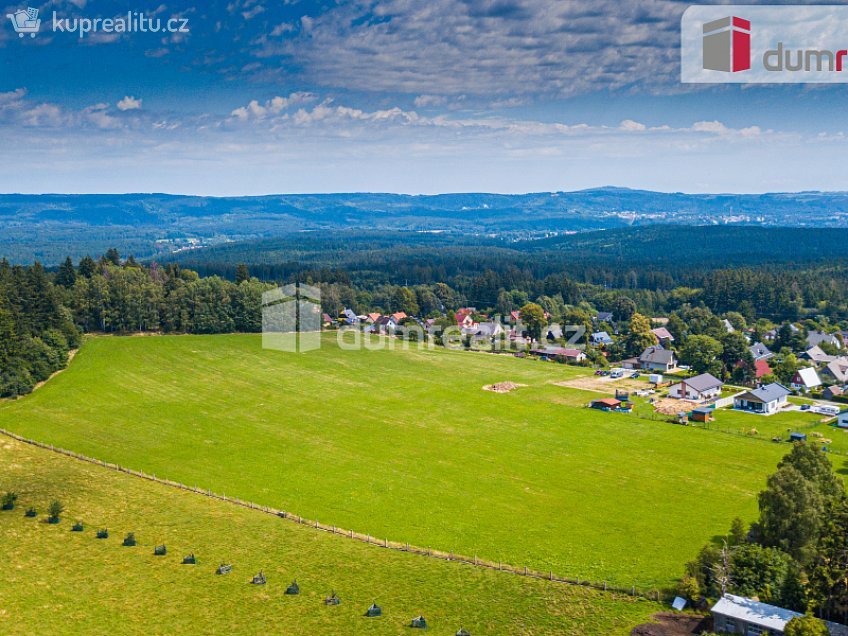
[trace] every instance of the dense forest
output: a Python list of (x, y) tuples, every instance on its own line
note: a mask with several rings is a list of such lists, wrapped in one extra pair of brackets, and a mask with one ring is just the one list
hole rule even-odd
[(811, 311), (837, 321), (848, 317), (848, 261), (843, 257), (848, 230), (819, 231), (798, 228), (698, 227), (653, 226), (577, 234), (536, 241), (505, 242), (501, 240), (421, 233), (310, 233), (258, 242), (236, 243), (209, 249), (173, 255), (169, 259), (202, 274), (234, 278), (237, 265), (246, 262), (252, 274), (263, 280), (308, 280), (337, 283), (380, 296), (380, 288), (388, 285), (429, 286), (438, 281), (449, 286), (475, 307), (495, 307), (503, 290), (521, 292), (531, 297), (560, 295), (567, 305), (587, 300), (603, 310), (621, 294), (631, 297), (643, 313), (667, 313), (686, 303), (703, 301), (717, 312), (738, 311), (750, 318), (767, 317), (773, 320), (794, 320)]
[[(26, 267), (0, 262), (0, 395), (21, 395), (67, 363), (67, 356), (85, 332), (225, 333), (261, 331), (261, 293), (282, 282), (301, 281), (321, 286), (323, 310), (334, 317), (347, 307), (360, 314), (376, 311), (403, 312), (421, 318), (440, 318), (462, 307), (475, 306), (480, 313), (505, 316), (531, 302), (539, 304), (554, 321), (593, 327), (591, 318), (599, 311), (612, 312), (623, 330), (633, 314), (670, 317), (669, 327), (681, 346), (689, 336), (724, 338), (720, 315), (754, 328), (756, 337), (776, 324), (806, 321), (809, 329), (848, 327), (848, 262), (832, 258), (848, 234), (834, 229), (822, 238), (800, 229), (754, 228), (757, 245), (746, 249), (744, 241), (751, 238), (736, 228), (650, 228), (585, 234), (514, 243), (484, 237), (470, 238), (425, 233), (307, 234), (298, 238), (230, 245), (175, 256), (163, 262), (139, 262), (112, 249), (97, 260), (87, 256), (75, 263), (69, 258), (49, 271), (39, 264)], [(665, 242), (670, 246), (661, 259), (650, 257)], [(721, 245), (722, 261), (717, 264), (713, 241)], [(727, 362), (724, 376), (733, 371)]]

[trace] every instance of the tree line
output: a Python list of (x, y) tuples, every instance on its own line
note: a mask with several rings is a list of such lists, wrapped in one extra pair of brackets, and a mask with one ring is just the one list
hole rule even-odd
[(848, 618), (848, 501), (842, 479), (835, 474), (825, 453), (817, 445), (800, 442), (780, 462), (775, 473), (768, 477), (766, 487), (758, 496), (759, 519), (748, 527), (737, 517), (726, 536), (703, 547), (696, 559), (688, 564), (681, 585), (681, 593), (697, 604), (708, 598), (716, 598), (726, 593), (758, 598), (764, 602), (844, 623)]

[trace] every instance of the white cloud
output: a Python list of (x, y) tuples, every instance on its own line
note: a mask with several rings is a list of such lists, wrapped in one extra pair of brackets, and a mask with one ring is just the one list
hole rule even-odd
[(313, 93), (300, 91), (292, 93), (287, 97), (276, 96), (262, 103), (257, 100), (251, 100), (248, 105), (234, 109), (230, 114), (232, 118), (239, 121), (258, 120), (262, 120), (270, 116), (278, 115), (292, 107), (311, 102), (318, 98)]
[(447, 98), (444, 96), (423, 94), (418, 96), (414, 100), (414, 104), (416, 108), (423, 108), (441, 106), (447, 103)]
[(126, 96), (117, 102), (116, 106), (120, 111), (137, 110), (142, 108), (142, 99), (137, 99), (133, 96)]
[(646, 130), (646, 125), (635, 121), (631, 119), (626, 119), (621, 122), (619, 127), (623, 130), (629, 131), (633, 131), (637, 132)]

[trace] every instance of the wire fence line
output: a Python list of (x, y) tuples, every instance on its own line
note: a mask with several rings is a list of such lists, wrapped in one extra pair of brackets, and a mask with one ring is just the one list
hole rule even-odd
[(498, 561), (493, 561), (444, 551), (381, 538), (313, 520), (282, 510), (214, 492), (210, 489), (205, 489), (158, 477), (154, 474), (146, 473), (87, 456), (49, 444), (26, 438), (10, 431), (0, 428), (0, 434), (22, 443), (50, 451), (107, 469), (150, 481), (161, 485), (186, 491), (270, 515), (311, 528), (386, 549), (405, 552), (439, 560), (455, 562), (471, 566), (557, 583), (585, 587), (612, 593), (627, 595), (659, 602), (670, 601), (674, 595), (668, 590), (661, 590), (655, 587), (646, 588), (635, 585), (627, 587), (605, 581), (594, 581), (577, 577), (567, 577), (556, 574), (551, 570), (544, 572), (525, 566), (521, 567)]

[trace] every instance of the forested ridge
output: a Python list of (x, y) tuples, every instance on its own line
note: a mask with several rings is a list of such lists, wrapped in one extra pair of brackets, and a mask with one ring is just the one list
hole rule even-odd
[[(346, 307), (358, 313), (402, 311), (420, 318), (438, 318), (468, 305), (503, 317), (531, 302), (539, 303), (554, 319), (591, 326), (590, 316), (599, 311), (611, 311), (624, 322), (636, 311), (648, 316), (671, 316), (679, 332), (692, 326), (678, 323), (700, 307), (713, 316), (737, 313), (749, 324), (783, 323), (811, 318), (830, 325), (848, 324), (848, 264), (840, 255), (848, 230), (829, 230), (825, 235), (795, 228), (728, 228), (640, 228), (513, 243), (487, 237), (460, 237), (423, 233), (312, 234), (266, 242), (237, 244), (173, 257), (169, 262), (139, 262), (112, 249), (98, 259), (87, 257), (48, 269), (39, 264), (26, 267), (0, 263), (0, 395), (25, 394), (31, 387), (65, 365), (68, 352), (85, 332), (126, 333), (130, 332), (199, 333), (254, 332), (261, 330), (261, 293), (282, 282), (300, 281), (322, 286), (323, 309), (334, 318)], [(659, 245), (667, 245), (667, 254), (658, 260), (650, 258)]]

